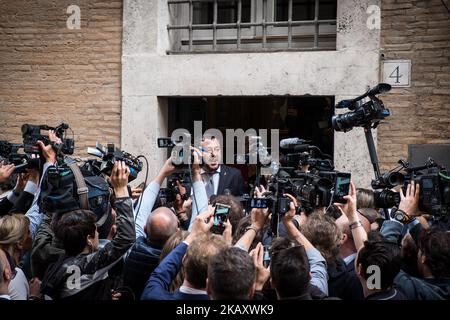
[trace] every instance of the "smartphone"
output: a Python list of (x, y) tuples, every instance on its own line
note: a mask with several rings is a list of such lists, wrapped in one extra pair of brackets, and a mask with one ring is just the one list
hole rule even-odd
[(219, 234), (223, 234), (225, 228), (225, 224), (228, 218), (231, 206), (219, 203), (216, 203), (214, 213), (213, 219), (214, 219), (213, 225), (211, 229), (212, 233)]
[(268, 245), (264, 245), (263, 262), (264, 267), (267, 268), (269, 266), (270, 262), (270, 256), (269, 247)]
[(347, 202), (343, 197), (349, 194), (351, 175), (350, 173), (343, 173), (339, 172), (336, 174), (335, 181), (335, 186), (333, 196), (333, 202), (341, 203), (345, 203)]

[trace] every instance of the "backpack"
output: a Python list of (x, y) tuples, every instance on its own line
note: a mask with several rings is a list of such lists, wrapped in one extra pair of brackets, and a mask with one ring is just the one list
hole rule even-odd
[(108, 217), (110, 210), (110, 190), (108, 182), (103, 178), (93, 174), (89, 171), (81, 170), (75, 162), (73, 162), (57, 167), (53, 166), (48, 169), (42, 181), (41, 190), (38, 202), (42, 212), (60, 215), (72, 211), (82, 209), (91, 211), (96, 215), (98, 227), (104, 224)]

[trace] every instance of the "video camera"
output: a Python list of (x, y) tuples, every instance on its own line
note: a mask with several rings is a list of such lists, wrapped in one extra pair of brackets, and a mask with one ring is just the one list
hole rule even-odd
[[(21, 128), (23, 140), (23, 144), (16, 144), (5, 141), (0, 141), (0, 155), (8, 160), (8, 162), (15, 165), (14, 173), (20, 173), (24, 172), (28, 169), (40, 169), (43, 159), (35, 158), (31, 156), (34, 154), (40, 154), (41, 151), (36, 141), (42, 141), (46, 145), (51, 144), (58, 155), (65, 154), (73, 154), (74, 150), (74, 140), (65, 137), (65, 133), (69, 126), (68, 124), (62, 123), (56, 127), (52, 127), (45, 125), (40, 125), (24, 124)], [(50, 141), (49, 137), (41, 133), (42, 130), (54, 130), (57, 137), (61, 138), (61, 143), (55, 143)], [(24, 152), (19, 152), (20, 149)]]
[[(188, 163), (190, 164), (194, 163), (194, 158), (190, 149), (191, 143), (191, 139), (190, 135), (183, 134), (175, 141), (168, 137), (161, 137), (157, 139), (158, 148), (165, 148), (170, 149), (171, 155), (171, 159), (172, 163), (176, 168), (181, 169), (188, 169)], [(185, 154), (184, 150), (188, 150), (189, 154)]]
[(159, 198), (162, 205), (167, 206), (171, 206), (176, 199), (176, 194), (181, 194), (178, 186), (176, 182), (179, 181), (182, 186), (186, 189), (186, 193), (182, 196), (182, 200), (187, 200), (191, 193), (191, 185), (190, 172), (186, 170), (182, 170), (184, 171), (172, 173), (167, 179), (167, 188), (160, 188), (159, 194)]
[(400, 194), (388, 189), (400, 185), (405, 190), (409, 182), (414, 181), (418, 183), (420, 187), (419, 200), (419, 210), (431, 214), (436, 217), (446, 217), (450, 216), (450, 171), (439, 165), (430, 157), (424, 166), (415, 167), (411, 167), (407, 161), (399, 160), (399, 166), (388, 172), (382, 174), (379, 178), (372, 181), (372, 187), (375, 189), (385, 189), (380, 192), (375, 192), (375, 206), (383, 208), (388, 208), (398, 206), (400, 202)]
[[(56, 127), (52, 127), (45, 125), (40, 125), (24, 124), (21, 128), (23, 140), (23, 144), (24, 152), (28, 154), (38, 154), (40, 151), (37, 145), (37, 141), (42, 141), (45, 145), (52, 144), (58, 154), (60, 150), (63, 154), (72, 155), (74, 151), (74, 139), (66, 138), (66, 130), (70, 128), (68, 124), (62, 123)], [(54, 130), (56, 136), (61, 139), (61, 144), (53, 143), (49, 140), (48, 135), (44, 135), (40, 132), (43, 130)]]
[(110, 176), (115, 163), (115, 161), (123, 161), (128, 166), (130, 170), (130, 174), (128, 180), (130, 182), (137, 178), (138, 173), (142, 171), (143, 165), (141, 161), (136, 157), (115, 147), (113, 143), (108, 143), (105, 149), (101, 144), (97, 142), (95, 148), (89, 147), (88, 148), (87, 152), (92, 155), (99, 157), (102, 160), (91, 160), (88, 165), (94, 174), (97, 175), (106, 174), (104, 175)]
[[(282, 195), (289, 194), (298, 199), (300, 204), (299, 209), (308, 214), (318, 207), (327, 207), (333, 202), (342, 200), (338, 195), (339, 192), (347, 196), (350, 179), (350, 174), (341, 173), (335, 170), (330, 159), (323, 159), (331, 157), (325, 154), (316, 146), (309, 144), (309, 142), (298, 138), (291, 138), (280, 141), (281, 148), (297, 151), (296, 153), (290, 153), (285, 156), (282, 162), (283, 166), (279, 168), (277, 174), (273, 175), (268, 183), (268, 191), (265, 196), (268, 200), (256, 199), (250, 199), (250, 208), (259, 207), (265, 205), (281, 216), (285, 214), (290, 208), (290, 200)], [(309, 165), (307, 169), (302, 166)]]
[[(355, 127), (369, 127), (376, 128), (379, 122), (390, 115), (390, 111), (384, 107), (383, 102), (375, 96), (378, 94), (387, 92), (391, 90), (391, 86), (385, 83), (381, 83), (376, 86), (368, 90), (365, 94), (353, 99), (341, 101), (334, 107), (338, 109), (347, 108), (352, 111), (342, 114), (336, 115), (332, 117), (332, 126), (337, 131), (342, 131), (346, 132), (349, 131)], [(361, 103), (362, 99), (367, 97), (369, 97), (369, 101), (365, 103)]]
[(24, 153), (19, 153), (19, 150), (24, 148), (22, 144), (16, 144), (10, 143), (6, 141), (0, 141), (0, 154), (3, 158), (7, 159), (8, 163), (14, 164), (16, 168), (15, 167), (14, 173), (20, 173), (24, 172), (29, 168), (39, 168), (39, 159), (33, 159), (28, 155)]

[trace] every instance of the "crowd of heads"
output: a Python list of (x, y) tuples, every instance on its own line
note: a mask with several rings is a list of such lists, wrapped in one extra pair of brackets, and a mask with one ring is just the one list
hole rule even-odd
[[(405, 194), (398, 208), (407, 212), (413, 218), (403, 224), (375, 206), (372, 190), (352, 187), (345, 203), (318, 208), (308, 215), (298, 210), (298, 203), (293, 201), (288, 213), (280, 217), (274, 229), (271, 218), (279, 213), (263, 208), (246, 210), (238, 195), (220, 194), (202, 200), (198, 192), (204, 193), (205, 183), (201, 174), (215, 171), (220, 167), (221, 153), (220, 144), (212, 139), (204, 141), (202, 156), (208, 159), (206, 166), (192, 165), (192, 194), (178, 194), (176, 200), (171, 206), (158, 206), (158, 191), (163, 180), (178, 169), (168, 160), (145, 189), (127, 187), (129, 170), (124, 163), (116, 162), (111, 176), (106, 178), (112, 191), (103, 215), (81, 206), (81, 198), (74, 195), (77, 184), (65, 196), (73, 196), (81, 208), (59, 214), (42, 208), (42, 181), (48, 181), (48, 168), (59, 164), (51, 147), (40, 145), (41, 155), (46, 161), (37, 183), (22, 173), (0, 202), (0, 297), (15, 299), (157, 299), (232, 299), (237, 300), (260, 299), (350, 299), (448, 299), (450, 292), (450, 234), (445, 224), (427, 218), (418, 208), (418, 193)], [(230, 207), (223, 234), (211, 233), (215, 204), (223, 204)], [(0, 179), (9, 183), (13, 175), (10, 167), (2, 163)], [(80, 273), (80, 279), (73, 280), (68, 272), (75, 266)], [(263, 197), (263, 189), (256, 186), (254, 196)]]

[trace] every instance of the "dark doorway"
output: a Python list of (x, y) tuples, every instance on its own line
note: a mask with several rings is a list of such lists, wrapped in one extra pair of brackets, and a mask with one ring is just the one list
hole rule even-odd
[(244, 130), (251, 128), (256, 129), (280, 129), (280, 139), (295, 137), (310, 140), (325, 153), (333, 155), (333, 130), (331, 124), (331, 118), (334, 112), (334, 96), (297, 96), (295, 97), (192, 97), (169, 98), (169, 136), (176, 128), (184, 128), (194, 133), (194, 121), (203, 121), (203, 132), (209, 128), (216, 128), (222, 131), (224, 138), (226, 129), (235, 129), (240, 128)]

